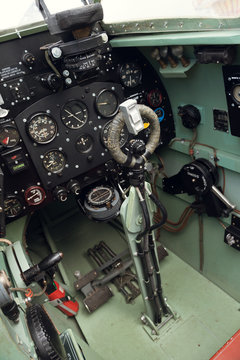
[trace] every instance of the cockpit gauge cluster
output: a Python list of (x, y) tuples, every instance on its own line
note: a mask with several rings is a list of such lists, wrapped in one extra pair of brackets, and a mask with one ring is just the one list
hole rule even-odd
[[(161, 137), (159, 145), (167, 144), (175, 135), (171, 106), (165, 89), (155, 71), (142, 55), (135, 48), (121, 49), (114, 49), (107, 43), (97, 50), (97, 65), (83, 67), (83, 60), (89, 57), (89, 53), (82, 53), (73, 64), (64, 59), (55, 62), (53, 67), (49, 66), (43, 50), (45, 44), (50, 44), (59, 40), (58, 36), (51, 36), (47, 32), (32, 35), (0, 44), (0, 49), (6, 56), (0, 58), (0, 165), (5, 175), (5, 200), (4, 204), (6, 217), (10, 221), (50, 201), (54, 198), (65, 199), (72, 190), (72, 184), (77, 184), (78, 193), (92, 184), (109, 176), (115, 165), (107, 166), (113, 161), (108, 150), (107, 138), (111, 122), (119, 110), (119, 105), (126, 99), (136, 99), (138, 103), (148, 105), (156, 112), (161, 123)], [(128, 144), (131, 138), (125, 126), (120, 135), (120, 146), (123, 151), (128, 151)], [(148, 122), (145, 120), (145, 129), (141, 135), (145, 140), (148, 136)], [(54, 73), (54, 65), (58, 73)]]
[(61, 93), (49, 95), (30, 106), (15, 118), (15, 123), (30, 156), (36, 166), (36, 170), (45, 189), (51, 190), (58, 185), (67, 181), (88, 171), (93, 168), (103, 164), (111, 158), (106, 147), (104, 142), (101, 141), (102, 133), (106, 123), (117, 113), (119, 104), (124, 100), (122, 85), (109, 82), (99, 82), (83, 87), (73, 87)]

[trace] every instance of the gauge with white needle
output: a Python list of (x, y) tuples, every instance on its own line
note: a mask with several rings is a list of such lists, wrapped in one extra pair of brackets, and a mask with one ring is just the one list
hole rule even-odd
[(45, 169), (46, 170), (51, 173), (57, 174), (62, 173), (63, 170), (66, 164), (66, 160), (65, 156), (61, 151), (57, 150), (51, 150), (44, 154), (43, 159), (43, 165)]
[(123, 64), (120, 69), (120, 77), (122, 84), (126, 87), (133, 88), (137, 86), (141, 83), (142, 77), (142, 70), (139, 64), (135, 62), (127, 62)]
[(61, 113), (61, 119), (65, 126), (71, 129), (78, 129), (85, 125), (88, 119), (88, 111), (87, 107), (82, 101), (78, 100), (69, 100), (63, 107)]

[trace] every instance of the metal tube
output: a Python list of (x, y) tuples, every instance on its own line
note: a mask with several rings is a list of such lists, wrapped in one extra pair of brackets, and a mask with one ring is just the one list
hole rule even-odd
[(214, 185), (211, 187), (211, 191), (224, 203), (227, 207), (232, 209), (233, 211), (236, 207), (237, 206), (233, 204), (217, 189)]

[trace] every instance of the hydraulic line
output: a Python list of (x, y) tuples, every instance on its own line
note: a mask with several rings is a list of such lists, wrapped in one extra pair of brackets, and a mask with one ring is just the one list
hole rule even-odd
[(168, 310), (165, 304), (165, 301), (163, 297), (162, 291), (162, 287), (160, 271), (154, 248), (154, 244), (152, 234), (149, 234), (149, 245), (153, 262), (156, 274), (157, 286), (157, 291), (162, 308), (164, 313), (167, 314), (168, 312)]
[(148, 228), (146, 226), (145, 228), (142, 232), (138, 234), (137, 239), (141, 238), (142, 237), (147, 233), (149, 232), (150, 233), (154, 230), (161, 227), (163, 225), (164, 225), (167, 219), (167, 211), (165, 207), (163, 205), (152, 193), (148, 192), (148, 194), (151, 199), (156, 205), (160, 210), (162, 214), (162, 217), (159, 223), (153, 225)]
[[(155, 305), (155, 323), (160, 323), (162, 318), (162, 309), (158, 294), (158, 288), (156, 287), (154, 275), (154, 271), (155, 269), (152, 263), (151, 254), (149, 244), (149, 238), (148, 233), (150, 229), (150, 220), (149, 213), (148, 211), (146, 202), (139, 188), (137, 188), (136, 187), (138, 196), (139, 196), (140, 204), (144, 218), (145, 230), (144, 229), (145, 235), (140, 237), (144, 239), (143, 244), (143, 256), (144, 262), (143, 260), (144, 265), (143, 265), (147, 272), (146, 274), (145, 272), (146, 278), (150, 282), (151, 288), (150, 286), (151, 292), (151, 299), (153, 295), (153, 297)], [(137, 240), (139, 240), (138, 237)]]

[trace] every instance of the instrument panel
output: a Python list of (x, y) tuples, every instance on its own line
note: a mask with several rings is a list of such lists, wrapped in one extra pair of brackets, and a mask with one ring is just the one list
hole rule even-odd
[[(175, 132), (171, 106), (164, 87), (155, 71), (137, 49), (114, 49), (107, 43), (91, 52), (92, 66), (88, 68), (78, 66), (79, 58), (89, 58), (89, 54), (81, 54), (72, 59), (68, 57), (54, 64), (59, 74), (54, 73), (42, 49), (44, 45), (60, 40), (45, 32), (0, 44), (1, 50), (8, 56), (0, 58), (0, 164), (4, 174), (5, 192), (4, 206), (6, 218), (10, 221), (44, 205), (55, 198), (62, 200), (62, 191), (69, 192), (70, 184), (77, 184), (78, 191), (106, 176), (106, 169), (112, 160), (107, 147), (107, 136), (111, 122), (119, 109), (119, 105), (125, 100), (131, 98), (149, 106), (156, 112), (161, 123), (161, 138), (158, 146), (167, 144), (175, 136)], [(124, 152), (129, 150), (127, 146), (130, 136), (125, 126), (120, 137), (120, 144)], [(148, 124), (145, 124), (144, 139), (148, 136)], [(31, 63), (25, 60), (31, 58)]]
[(78, 86), (67, 89), (64, 92), (50, 95), (31, 105), (19, 115), (15, 119), (15, 123), (23, 141), (32, 160), (36, 165), (36, 170), (45, 189), (49, 190), (62, 183), (64, 183), (70, 179), (86, 172), (102, 164), (111, 159), (107, 149), (101, 141), (102, 130), (109, 117), (113, 117), (118, 109), (118, 104), (125, 100), (121, 84), (106, 82), (100, 82), (81, 87)]

